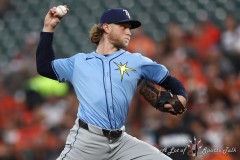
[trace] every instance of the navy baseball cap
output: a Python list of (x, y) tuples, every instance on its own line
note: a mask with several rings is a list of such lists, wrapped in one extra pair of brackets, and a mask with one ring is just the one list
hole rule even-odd
[(137, 28), (141, 26), (141, 22), (140, 22), (136, 20), (131, 19), (129, 12), (125, 9), (121, 8), (111, 8), (113, 9), (109, 9), (105, 11), (104, 11), (100, 18), (100, 24), (104, 24), (105, 23), (109, 24), (113, 23), (117, 24), (120, 23), (129, 22), (131, 26), (130, 30), (131, 29)]

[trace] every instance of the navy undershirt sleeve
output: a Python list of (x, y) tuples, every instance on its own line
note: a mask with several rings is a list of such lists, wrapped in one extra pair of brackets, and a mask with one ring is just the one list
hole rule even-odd
[(173, 94), (177, 95), (181, 95), (186, 98), (187, 101), (188, 98), (187, 93), (182, 83), (177, 79), (176, 78), (169, 75), (170, 76), (166, 77), (166, 78), (162, 83), (158, 84), (163, 87), (167, 90), (171, 90)]
[(41, 75), (45, 77), (47, 77), (52, 79), (57, 80), (57, 77), (52, 67), (52, 62), (55, 58), (54, 51), (52, 46), (53, 42), (53, 33), (47, 32), (41, 32), (40, 35), (40, 40), (37, 49), (36, 54), (36, 58), (37, 72)]

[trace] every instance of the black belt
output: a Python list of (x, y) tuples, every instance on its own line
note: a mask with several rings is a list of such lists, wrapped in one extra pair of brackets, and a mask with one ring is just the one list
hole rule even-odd
[[(121, 137), (123, 131), (121, 130), (114, 130), (110, 131), (112, 130), (100, 129), (102, 130), (102, 134), (106, 137), (110, 139), (117, 139)], [(79, 119), (78, 118), (79, 125), (80, 127), (85, 129), (89, 131), (90, 131), (89, 128), (88, 124)]]

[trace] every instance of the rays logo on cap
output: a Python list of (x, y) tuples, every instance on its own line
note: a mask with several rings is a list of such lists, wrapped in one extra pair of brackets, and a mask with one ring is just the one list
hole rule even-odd
[(130, 29), (134, 29), (139, 27), (141, 26), (141, 22), (140, 22), (136, 20), (131, 19), (129, 12), (128, 13), (127, 9), (121, 8), (110, 8), (112, 9), (107, 9), (107, 10), (103, 12), (100, 18), (100, 24), (104, 24), (105, 23), (109, 24), (114, 23), (114, 24), (121, 23), (126, 23), (126, 22), (130, 23), (131, 26)]
[(129, 12), (127, 10), (123, 9), (123, 10), (125, 13), (129, 18), (130, 19), (131, 18)]

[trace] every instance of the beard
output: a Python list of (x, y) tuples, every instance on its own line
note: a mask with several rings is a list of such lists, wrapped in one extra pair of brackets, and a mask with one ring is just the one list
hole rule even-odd
[(122, 48), (126, 48), (127, 47), (129, 42), (127, 42), (122, 39), (121, 38), (119, 35), (115, 34), (116, 33), (112, 31), (109, 35), (109, 39), (110, 43), (114, 45), (114, 47), (119, 48), (119, 49)]

